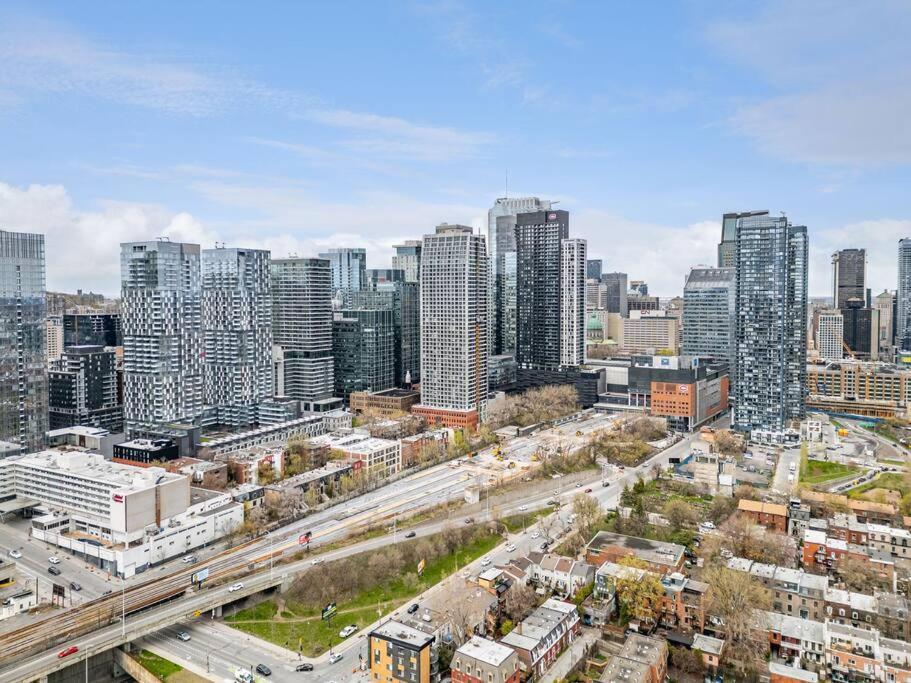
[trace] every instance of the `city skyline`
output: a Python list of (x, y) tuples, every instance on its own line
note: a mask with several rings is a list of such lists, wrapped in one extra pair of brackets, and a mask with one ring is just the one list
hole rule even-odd
[[(0, 70), (0, 133), (6, 154), (0, 164), (0, 227), (47, 234), (48, 288), (117, 292), (117, 243), (166, 237), (210, 248), (216, 242), (308, 258), (337, 246), (366, 247), (370, 268), (390, 265), (394, 244), (418, 238), (443, 221), (481, 227), (495, 198), (507, 194), (546, 196), (573, 213), (572, 233), (589, 242), (589, 256), (604, 259), (604, 270), (646, 280), (660, 297), (679, 294), (691, 266), (714, 264), (723, 212), (783, 209), (809, 227), (811, 296), (830, 292), (829, 256), (839, 247), (867, 248), (872, 290), (896, 286), (895, 244), (911, 230), (904, 203), (909, 142), (895, 118), (904, 99), (897, 87), (909, 47), (900, 39), (911, 22), (911, 11), (896, 4), (817, 11), (780, 3), (723, 9), (722, 15), (691, 5), (672, 5), (660, 14), (641, 8), (595, 8), (596, 21), (572, 6), (526, 13), (467, 4), (370, 7), (348, 24), (359, 38), (345, 58), (313, 70), (332, 35), (317, 35), (302, 44), (283, 31), (296, 22), (268, 11), (239, 23), (231, 10), (214, 14), (204, 5), (177, 10), (181, 30), (167, 30), (143, 8), (75, 10), (54, 4), (11, 6), (1, 16), (4, 69)], [(402, 67), (400, 56), (381, 49), (397, 31), (408, 33), (414, 81), (379, 77)], [(307, 10), (307, 22), (333, 23), (337, 9)], [(531, 35), (547, 47), (547, 61), (512, 35)], [(501, 47), (476, 57), (485, 29)], [(751, 47), (772, 40), (780, 42), (773, 60)], [(91, 243), (96, 267), (85, 273), (81, 251)], [(618, 28), (649, 25), (650, 42)], [(234, 25), (244, 25), (245, 39), (232, 41)], [(219, 14), (219, 32), (209, 32), (212, 15)], [(629, 68), (612, 69), (620, 54)], [(881, 77), (865, 80), (867, 67)]]

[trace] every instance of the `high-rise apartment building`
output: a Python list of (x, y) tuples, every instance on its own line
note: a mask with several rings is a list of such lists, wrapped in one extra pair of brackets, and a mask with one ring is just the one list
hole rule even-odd
[(828, 360), (838, 360), (843, 358), (844, 350), (844, 319), (840, 310), (822, 310), (818, 316), (818, 325), (816, 337), (817, 343), (817, 349), (821, 358)]
[(831, 258), (833, 275), (833, 296), (834, 308), (843, 309), (848, 307), (848, 301), (852, 299), (860, 300), (863, 304), (866, 300), (866, 253), (864, 249), (845, 249), (833, 253)]
[(737, 400), (734, 411), (734, 426), (743, 430), (761, 430), (780, 433), (805, 414), (806, 372), (808, 242), (806, 226), (792, 226), (785, 216), (773, 217), (765, 213), (754, 213), (737, 219), (735, 241), (735, 383)]
[(363, 289), (366, 284), (366, 250), (362, 248), (330, 248), (327, 252), (319, 254), (319, 258), (329, 260), (331, 271), (331, 283), (333, 292), (340, 290), (352, 290)]
[(237, 248), (218, 248), (202, 250), (202, 313), (204, 342), (205, 402), (215, 413), (217, 424), (233, 427), (247, 426), (257, 421), (257, 404), (273, 396), (272, 351), (273, 346), (270, 253), (264, 250)]
[(588, 279), (601, 281), (600, 280), (602, 276), (603, 263), (602, 259), (588, 259), (586, 266), (586, 278)]
[(64, 350), (64, 338), (63, 315), (48, 315), (45, 319), (45, 336), (46, 360), (50, 363), (60, 359)]
[(898, 250), (898, 283), (896, 295), (897, 308), (896, 323), (896, 344), (899, 350), (911, 350), (911, 238), (899, 239)]
[(734, 330), (735, 274), (733, 268), (720, 268), (698, 267), (690, 271), (684, 286), (682, 332), (682, 355), (725, 361), (732, 375), (734, 360)]
[(879, 311), (879, 326), (880, 348), (884, 350), (892, 347), (894, 343), (894, 326), (895, 320), (893, 315), (893, 311), (895, 303), (895, 293), (885, 290), (873, 299), (873, 307)]
[(123, 330), (123, 395), (125, 430), (132, 436), (154, 430), (167, 423), (194, 423), (202, 414), (204, 406), (204, 384), (201, 303), (200, 250), (198, 245), (161, 241), (121, 243), (122, 322)]
[(358, 308), (335, 310), (333, 325), (333, 348), (335, 395), (346, 400), (352, 391), (380, 391), (394, 387), (395, 382), (395, 331), (394, 308), (370, 309)]
[(123, 410), (118, 398), (117, 362), (114, 351), (96, 346), (70, 346), (52, 366), (49, 372), (49, 425), (52, 430), (76, 425), (97, 427), (115, 433), (123, 429)]
[(96, 345), (114, 347), (123, 345), (121, 322), (121, 317), (119, 313), (98, 311), (100, 312), (74, 313), (63, 313), (63, 338), (64, 349), (73, 346)]
[(561, 306), (560, 324), (561, 328), (560, 355), (560, 364), (565, 367), (579, 366), (585, 362), (586, 259), (587, 243), (584, 239), (563, 239), (561, 246), (561, 268), (560, 272)]
[[(575, 270), (564, 278), (564, 253), (568, 254), (565, 263), (575, 263), (579, 254), (585, 251), (584, 243), (578, 240), (571, 246), (565, 244), (568, 239), (569, 214), (561, 209), (517, 214), (516, 223), (517, 289), (517, 315), (516, 360), (519, 367), (525, 369), (556, 370), (565, 366), (564, 358), (574, 357), (580, 341), (584, 345), (584, 317), (573, 328), (574, 338), (564, 337), (561, 317), (564, 311), (581, 309), (584, 315), (584, 278), (584, 263), (579, 268), (581, 272), (575, 278)], [(575, 301), (565, 301), (569, 297)]]
[(48, 384), (45, 337), (46, 304), (44, 235), (0, 230), (0, 327), (4, 331), (0, 338), (0, 456), (36, 450), (43, 444), (48, 423)]
[(395, 369), (394, 386), (400, 386), (419, 382), (421, 374), (420, 349), (420, 283), (406, 281), (403, 271), (397, 270), (367, 270), (368, 290), (344, 291), (341, 301), (341, 307), (349, 309), (387, 309), (393, 311), (395, 335)]
[(644, 297), (648, 297), (648, 285), (646, 281), (642, 280), (632, 280), (629, 284), (629, 290), (631, 294), (635, 294)]
[(487, 242), (490, 260), (491, 282), (489, 290), (490, 303), (489, 318), (489, 341), (492, 355), (514, 354), (516, 347), (517, 266), (516, 257), (516, 216), (520, 213), (550, 210), (551, 202), (534, 197), (516, 197), (512, 198), (498, 198), (488, 212), (488, 229)]
[(396, 270), (400, 270), (404, 272), (404, 278), (406, 282), (419, 283), (420, 279), (420, 269), (422, 244), (420, 240), (406, 240), (402, 245), (393, 245), (396, 252), (392, 259), (392, 269)]
[(435, 234), (424, 236), (420, 292), (421, 304), (421, 404), (414, 406), (412, 412), (423, 415), (430, 421), (450, 426), (473, 427), (484, 418), (488, 392), (487, 299), (489, 280), (487, 251), (484, 237), (473, 234), (471, 227), (445, 224), (437, 227)]
[(723, 214), (722, 227), (722, 239), (718, 246), (718, 267), (733, 267), (735, 262), (736, 223), (740, 218), (744, 218), (767, 215), (768, 211), (752, 211), (750, 212), (735, 212)]
[(273, 348), (276, 394), (303, 401), (307, 410), (320, 410), (333, 403), (332, 307), (332, 274), (329, 261), (321, 258), (288, 258), (271, 260), (272, 295)]
[(601, 280), (606, 288), (605, 296), (606, 306), (605, 310), (613, 313), (617, 313), (622, 317), (628, 317), (628, 281), (626, 273), (616, 272), (603, 274)]

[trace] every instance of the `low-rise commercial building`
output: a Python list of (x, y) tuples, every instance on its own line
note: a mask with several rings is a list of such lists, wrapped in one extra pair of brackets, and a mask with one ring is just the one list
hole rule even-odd
[(158, 467), (138, 467), (107, 461), (99, 453), (43, 451), (0, 460), (0, 488), (6, 501), (20, 501), (46, 512), (32, 519), (31, 535), (36, 539), (71, 551), (107, 571), (127, 577), (228, 534), (243, 522), (243, 509), (226, 494), (191, 488), (188, 477), (168, 472)]
[(386, 416), (394, 416), (410, 412), (411, 407), (420, 402), (420, 392), (410, 389), (391, 388), (381, 391), (354, 391), (349, 394), (349, 401), (351, 410), (356, 413), (371, 411)]
[(324, 413), (311, 415), (287, 422), (272, 424), (206, 441), (202, 446), (201, 453), (209, 457), (240, 451), (256, 446), (278, 444), (285, 444), (290, 438), (300, 435), (312, 438), (343, 428), (350, 428), (352, 415), (345, 411), (329, 411)]
[(806, 401), (807, 409), (874, 418), (908, 417), (908, 410), (911, 403), (911, 369), (897, 365), (844, 359), (836, 362), (809, 364), (807, 385), (809, 392)]
[(354, 430), (342, 430), (318, 437), (311, 440), (314, 445), (327, 447), (332, 451), (338, 451), (349, 464), (360, 463), (360, 467), (365, 475), (372, 478), (384, 478), (400, 472), (402, 466), (401, 455), (401, 444), (397, 441), (376, 438)]
[(176, 443), (167, 439), (149, 439), (140, 438), (122, 443), (113, 445), (113, 456), (115, 460), (127, 463), (140, 463), (144, 464), (155, 463), (162, 463), (179, 458), (179, 449)]

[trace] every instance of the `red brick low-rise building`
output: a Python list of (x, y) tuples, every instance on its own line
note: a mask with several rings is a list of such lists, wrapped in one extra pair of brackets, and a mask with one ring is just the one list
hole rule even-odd
[(788, 511), (785, 505), (766, 503), (760, 501), (741, 499), (738, 504), (738, 514), (743, 517), (747, 517), (756, 524), (779, 533), (786, 533), (788, 526)]
[(451, 677), (454, 683), (519, 683), (521, 676), (518, 656), (515, 650), (503, 644), (478, 636), (474, 636), (454, 653), (451, 664)]
[(581, 629), (581, 620), (576, 605), (551, 598), (546, 601), (502, 639), (501, 643), (515, 650), (519, 659), (523, 680), (537, 679), (547, 671), (561, 653), (575, 640)]

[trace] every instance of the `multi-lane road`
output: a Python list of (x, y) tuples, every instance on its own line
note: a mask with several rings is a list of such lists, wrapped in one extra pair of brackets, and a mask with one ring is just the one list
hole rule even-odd
[[(201, 617), (180, 623), (145, 639), (140, 643), (214, 681), (230, 678), (237, 667), (249, 668), (261, 663), (266, 665), (273, 671), (270, 679), (279, 683), (295, 681), (350, 681), (367, 680), (365, 674), (355, 671), (358, 661), (358, 654), (365, 655), (367, 627), (335, 647), (334, 651), (343, 655), (342, 660), (333, 664), (328, 663), (328, 653), (314, 659), (302, 659), (295, 653), (233, 630), (222, 624), (213, 624), (209, 618)], [(570, 486), (558, 494), (559, 479), (554, 481), (554, 489), (526, 496), (518, 495), (507, 504), (500, 504), (499, 513), (506, 516), (521, 513), (520, 507), (531, 511), (547, 507), (549, 499), (558, 498), (565, 503), (588, 487), (604, 509), (617, 508), (624, 487), (633, 484), (638, 477), (651, 478), (653, 466), (666, 467), (671, 458), (685, 458), (695, 437), (689, 437), (660, 452), (638, 467), (621, 471), (611, 467), (608, 477), (609, 486), (602, 486), (602, 475), (584, 480), (579, 487)], [(511, 557), (517, 557), (537, 548), (543, 539), (533, 535), (536, 526), (513, 535), (485, 557), (494, 565), (507, 563)], [(553, 514), (556, 523), (551, 525), (552, 533), (569, 528), (570, 505), (565, 505)], [(418, 537), (438, 533), (450, 520), (424, 524), (414, 528)], [(444, 588), (439, 584), (414, 600), (423, 606), (433, 599), (434, 593)], [(314, 666), (314, 672), (296, 672), (295, 667), (303, 661), (311, 662)], [(481, 571), (482, 557), (467, 567), (472, 576)], [(177, 640), (176, 633), (185, 630), (192, 638), (187, 643)], [(460, 575), (454, 575), (443, 582), (463, 580)], [(484, 514), (473, 515), (477, 521), (484, 520)], [(365, 549), (359, 544), (351, 549), (361, 552)], [(511, 543), (517, 547), (511, 553), (507, 547)], [(389, 543), (388, 537), (380, 540)]]

